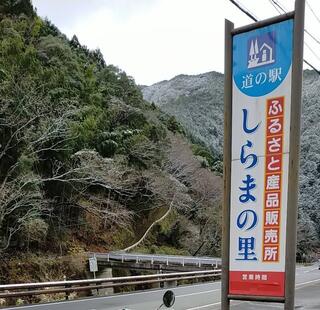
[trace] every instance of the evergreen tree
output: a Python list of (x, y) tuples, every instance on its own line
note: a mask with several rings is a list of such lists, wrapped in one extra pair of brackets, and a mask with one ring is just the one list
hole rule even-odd
[(31, 2), (30, 0), (4, 0), (0, 5), (0, 13), (7, 14), (17, 15), (24, 14), (31, 17), (31, 16), (35, 16), (35, 12)]

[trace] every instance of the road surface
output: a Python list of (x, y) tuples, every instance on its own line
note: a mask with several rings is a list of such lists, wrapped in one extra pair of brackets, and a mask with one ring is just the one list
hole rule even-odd
[[(296, 270), (296, 288), (295, 309), (303, 310), (320, 309), (320, 271), (317, 264), (305, 267), (303, 266), (298, 266)], [(234, 309), (241, 310), (272, 310), (283, 309), (283, 304), (273, 303), (266, 304), (262, 303), (254, 302), (233, 302), (232, 304)], [(212, 309), (221, 309), (218, 307), (212, 307)]]
[[(6, 309), (47, 310), (121, 310), (125, 308), (135, 310), (151, 310), (156, 309), (161, 304), (162, 296), (165, 290), (151, 290), (147, 291), (97, 298), (91, 298), (73, 301), (53, 303), (44, 305), (38, 305), (10, 308)], [(211, 283), (177, 287), (172, 289), (176, 295), (176, 302), (172, 310), (217, 310), (221, 308), (220, 299), (220, 281)], [(296, 309), (303, 310), (320, 309), (320, 270), (318, 270), (318, 264), (306, 267), (298, 266), (296, 273)], [(240, 310), (270, 310), (283, 309), (283, 305), (274, 303), (267, 304), (255, 302), (234, 301), (231, 305), (231, 309)]]

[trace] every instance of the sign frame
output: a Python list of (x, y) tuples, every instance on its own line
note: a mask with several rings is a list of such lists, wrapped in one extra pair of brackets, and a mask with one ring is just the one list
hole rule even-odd
[(96, 272), (98, 272), (98, 265), (96, 256), (94, 254), (94, 256), (89, 258), (88, 263), (89, 263), (89, 267), (90, 273), (91, 271), (94, 275), (94, 278), (96, 278)]
[[(302, 86), (303, 56), (304, 19), (305, 9), (305, 0), (295, 0), (295, 10), (286, 14), (274, 17), (238, 28), (234, 29), (233, 23), (225, 19), (225, 45), (224, 108), (224, 191), (223, 214), (222, 237), (222, 265), (221, 310), (230, 310), (230, 300), (242, 300), (284, 303), (284, 310), (294, 310), (294, 304), (295, 287), (296, 249), (296, 236), (297, 214), (298, 190), (299, 163), (300, 151), (300, 127)], [(285, 290), (285, 297), (262, 296), (229, 295), (230, 233), (231, 171), (232, 133), (232, 92), (233, 74), (232, 69), (233, 59), (233, 36), (242, 33), (284, 21), (289, 19), (293, 19), (293, 43), (292, 66), (291, 99), (289, 146), (289, 172), (288, 181), (286, 235), (291, 237), (286, 239)]]

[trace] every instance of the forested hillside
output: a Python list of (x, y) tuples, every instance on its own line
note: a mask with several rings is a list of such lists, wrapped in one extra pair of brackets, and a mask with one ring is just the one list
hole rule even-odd
[[(214, 158), (219, 159), (222, 155), (223, 133), (223, 75), (215, 71), (193, 76), (179, 75), (168, 81), (163, 81), (142, 89), (143, 94), (145, 99), (155, 103), (164, 111), (177, 118), (184, 126), (187, 132), (194, 140), (205, 144), (213, 153)], [(319, 135), (320, 129), (319, 89), (320, 85), (319, 75), (312, 71), (304, 70), (302, 118), (301, 145), (300, 180), (299, 220), (298, 233), (298, 254), (300, 258), (303, 254), (310, 255), (318, 250), (320, 237), (320, 139)]]
[(208, 146), (213, 153), (222, 154), (223, 142), (223, 84), (224, 82), (222, 73), (213, 72), (209, 72), (198, 75), (179, 75), (168, 81), (163, 81), (142, 89), (143, 94), (145, 99), (158, 105), (164, 111), (176, 117), (183, 125), (187, 129), (187, 133), (191, 135), (193, 139), (201, 142)]
[[(181, 126), (177, 121), (143, 99), (141, 92), (131, 77), (113, 65), (107, 65), (99, 50), (90, 50), (78, 42), (76, 35), (70, 40), (64, 35), (48, 20), (37, 17), (29, 0), (15, 1), (7, 0), (0, 4), (0, 253), (2, 260), (0, 271), (0, 282), (55, 279), (62, 273), (48, 271), (38, 258), (47, 255), (74, 255), (88, 251), (102, 251), (123, 249), (137, 241), (154, 221), (164, 215), (169, 214), (162, 222), (156, 225), (140, 246), (140, 250), (206, 254), (219, 255), (220, 239), (221, 179), (208, 168), (212, 163), (210, 154), (201, 146), (188, 144)], [(79, 270), (68, 270), (64, 263), (64, 273), (72, 277), (79, 277)], [(34, 270), (26, 264), (26, 260), (37, 262), (38, 266)]]

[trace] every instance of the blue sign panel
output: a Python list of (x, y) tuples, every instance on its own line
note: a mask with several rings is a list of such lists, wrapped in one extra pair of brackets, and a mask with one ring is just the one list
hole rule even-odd
[(247, 96), (258, 97), (268, 94), (277, 88), (285, 78), (291, 66), (292, 60), (293, 36), (293, 20), (291, 19), (285, 21), (237, 35), (233, 37), (233, 79), (238, 89)]

